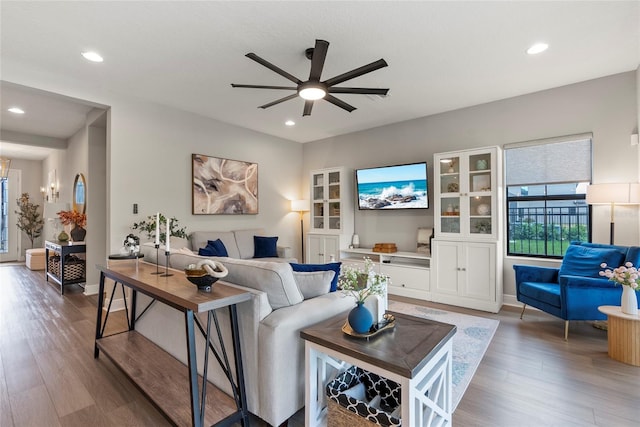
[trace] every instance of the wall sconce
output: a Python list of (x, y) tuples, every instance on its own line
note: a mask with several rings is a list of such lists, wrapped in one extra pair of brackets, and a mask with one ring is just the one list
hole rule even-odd
[(51, 200), (52, 202), (56, 202), (58, 200), (59, 196), (59, 190), (56, 188), (56, 184), (53, 182), (50, 183)]
[(42, 196), (45, 201), (48, 201), (48, 196), (47, 191), (45, 187), (40, 187), (40, 191)]

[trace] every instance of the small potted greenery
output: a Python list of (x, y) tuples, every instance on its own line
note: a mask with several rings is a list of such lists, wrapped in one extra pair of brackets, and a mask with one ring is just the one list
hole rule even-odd
[[(135, 222), (130, 229), (142, 231), (148, 240), (152, 240), (155, 238), (156, 228), (156, 215), (151, 215), (139, 222)], [(185, 239), (189, 237), (186, 232), (186, 227), (179, 227), (179, 223), (177, 217), (170, 217), (170, 224), (169, 235)], [(161, 244), (166, 242), (167, 219), (163, 214), (159, 214), (160, 230), (159, 236)]]

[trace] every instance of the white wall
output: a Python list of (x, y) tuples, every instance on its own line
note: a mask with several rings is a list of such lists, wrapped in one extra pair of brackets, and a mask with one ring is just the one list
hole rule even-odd
[[(305, 194), (308, 195), (308, 172), (317, 168), (345, 165), (355, 168), (403, 163), (425, 160), (429, 163), (429, 179), (433, 182), (433, 153), (495, 145), (501, 146), (507, 143), (588, 132), (594, 132), (593, 182), (623, 182), (638, 181), (638, 147), (629, 146), (629, 136), (638, 123), (636, 77), (636, 72), (628, 72), (607, 77), (490, 103), (305, 144), (304, 151)], [(423, 212), (392, 212), (368, 211), (356, 212), (356, 232), (360, 235), (361, 245), (369, 246), (378, 241), (395, 241), (401, 250), (412, 250), (415, 246), (417, 227), (433, 225), (433, 209)], [(616, 244), (636, 244), (640, 242), (638, 223), (638, 207), (616, 209)], [(608, 242), (609, 211), (607, 207), (594, 207), (593, 240), (597, 242)], [(512, 265), (517, 260), (506, 260), (504, 270), (505, 294), (515, 294)], [(429, 205), (434, 206), (432, 196)]]
[[(40, 183), (42, 179), (42, 161), (38, 160), (34, 160), (12, 159), (10, 169), (21, 170), (21, 188), (15, 198), (18, 199), (22, 193), (28, 193), (30, 197), (30, 201), (35, 204), (40, 205), (38, 210), (42, 215), (43, 211), (43, 199), (40, 192)], [(21, 260), (25, 260), (25, 251), (31, 248), (31, 243), (29, 239), (23, 231), (19, 230), (17, 232), (20, 239), (20, 252), (19, 256)], [(17, 216), (14, 211), (9, 211), (9, 226), (15, 227), (17, 222)], [(44, 233), (40, 237), (34, 240), (34, 247), (44, 247)]]

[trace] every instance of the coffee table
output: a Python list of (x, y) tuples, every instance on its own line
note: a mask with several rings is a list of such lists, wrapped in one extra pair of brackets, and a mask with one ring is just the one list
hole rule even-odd
[(401, 385), (402, 423), (408, 426), (451, 426), (452, 400), (452, 338), (456, 331), (456, 326), (399, 313), (391, 312), (396, 318), (395, 328), (368, 339), (358, 338), (346, 335), (341, 329), (346, 319), (345, 315), (338, 316), (301, 331), (301, 336), (305, 341), (305, 371), (306, 375), (305, 394), (305, 425), (309, 427), (326, 425), (326, 406), (325, 387), (338, 373), (353, 365), (385, 377)]
[(599, 306), (598, 310), (608, 316), (608, 354), (612, 359), (635, 366), (640, 366), (640, 316), (622, 313), (620, 306)]

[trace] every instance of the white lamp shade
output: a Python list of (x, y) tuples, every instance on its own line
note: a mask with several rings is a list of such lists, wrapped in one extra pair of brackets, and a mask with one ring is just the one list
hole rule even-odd
[(7, 158), (0, 157), (0, 179), (6, 179), (8, 176), (11, 160)]
[[(633, 184), (625, 183), (605, 183), (603, 184), (592, 184), (587, 187), (586, 196), (586, 202), (589, 204), (628, 204), (639, 203), (637, 202), (631, 202), (630, 189)], [(637, 199), (636, 195), (633, 199)]]
[(58, 218), (57, 213), (61, 211), (65, 211), (69, 210), (69, 204), (64, 202), (58, 202), (54, 203), (44, 203), (44, 212), (43, 217), (49, 219), (53, 219)]
[(298, 212), (305, 212), (310, 210), (310, 201), (308, 200), (292, 200), (291, 203), (291, 211)]

